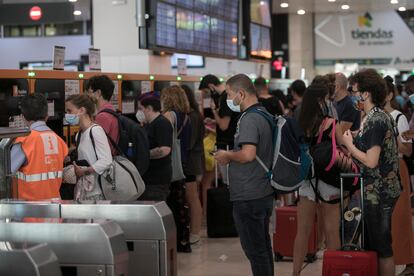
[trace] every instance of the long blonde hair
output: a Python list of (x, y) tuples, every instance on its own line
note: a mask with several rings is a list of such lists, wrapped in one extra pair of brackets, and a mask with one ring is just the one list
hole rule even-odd
[(189, 113), (190, 111), (190, 107), (185, 91), (179, 86), (175, 85), (163, 89), (161, 92), (161, 97), (160, 99), (163, 106), (163, 112), (174, 111), (178, 112)]

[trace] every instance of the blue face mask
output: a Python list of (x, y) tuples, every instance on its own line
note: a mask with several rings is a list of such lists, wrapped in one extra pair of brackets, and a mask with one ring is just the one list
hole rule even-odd
[(226, 101), (228, 107), (234, 112), (241, 112), (241, 109), (240, 104), (236, 105), (234, 104), (234, 100), (228, 99)]
[(65, 114), (65, 118), (66, 122), (70, 125), (78, 125), (79, 123), (79, 116), (76, 114)]
[(414, 106), (414, 94), (411, 94), (409, 97), (409, 99), (412, 105), (413, 104)]
[(352, 94), (351, 99), (354, 105), (356, 105), (359, 101), (359, 97), (355, 95), (353, 95)]

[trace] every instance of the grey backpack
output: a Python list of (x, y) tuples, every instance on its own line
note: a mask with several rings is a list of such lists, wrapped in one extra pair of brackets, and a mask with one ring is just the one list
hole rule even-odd
[[(145, 185), (135, 165), (125, 157), (120, 155), (118, 155), (113, 157), (113, 162), (103, 174), (98, 176), (98, 182), (106, 200), (111, 200), (134, 201), (145, 192)], [(95, 153), (97, 160), (98, 158), (95, 147), (95, 143), (91, 128), (90, 137)], [(116, 144), (112, 143), (116, 148), (118, 148)], [(111, 139), (108, 140), (112, 142)]]

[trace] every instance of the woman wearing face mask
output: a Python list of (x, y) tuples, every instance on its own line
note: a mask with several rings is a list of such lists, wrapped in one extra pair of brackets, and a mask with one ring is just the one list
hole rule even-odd
[(395, 269), (393, 255), (391, 228), (391, 220), (394, 208), (400, 194), (401, 188), (398, 174), (399, 168), (399, 162), (396, 132), (393, 118), (383, 110), (386, 100), (386, 84), (379, 74), (372, 70), (359, 71), (354, 77), (363, 102), (366, 115), (359, 133), (354, 139), (350, 131), (344, 132), (343, 141), (350, 153), (359, 163), (365, 182), (365, 199), (364, 203), (365, 209), (364, 222), (366, 226), (365, 249), (378, 252), (378, 270), (380, 276), (395, 275)]
[(83, 95), (73, 95), (66, 99), (65, 108), (66, 109), (65, 120), (71, 125), (79, 125), (81, 131), (76, 135), (77, 151), (77, 161), (74, 161), (75, 173), (78, 178), (85, 176), (91, 175), (95, 176), (93, 181), (83, 185), (79, 185), (79, 180), (75, 191), (81, 196), (80, 200), (98, 200), (105, 199), (99, 185), (99, 180), (98, 176), (102, 174), (112, 163), (112, 157), (108, 139), (102, 127), (94, 123), (93, 116), (95, 109), (95, 102), (89, 95)]
[[(297, 210), (297, 232), (294, 244), (293, 263), (293, 276), (300, 275), (302, 265), (308, 249), (308, 243), (315, 219), (316, 210), (319, 201), (321, 211), (321, 219), (323, 223), (327, 249), (337, 250), (340, 246), (339, 227), (339, 203), (334, 204), (330, 204), (329, 201), (338, 199), (340, 194), (339, 189), (319, 180), (316, 185), (316, 179), (310, 179), (305, 182), (299, 190), (299, 200)], [(304, 95), (299, 122), (311, 147), (317, 144), (318, 136), (322, 130), (322, 141), (326, 140), (331, 141), (331, 137), (334, 119), (328, 116), (327, 112), (326, 101), (329, 94), (326, 86), (312, 85), (307, 88)], [(336, 139), (341, 141), (341, 132), (339, 128), (336, 128)]]

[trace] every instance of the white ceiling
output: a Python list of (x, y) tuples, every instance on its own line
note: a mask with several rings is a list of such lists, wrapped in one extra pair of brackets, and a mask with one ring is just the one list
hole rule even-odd
[[(390, 0), (336, 0), (336, 2), (330, 2), (327, 0), (273, 0), (273, 13), (296, 13), (298, 9), (303, 9), (307, 12), (323, 13), (326, 12), (357, 12), (376, 11), (380, 11), (396, 9), (401, 6), (404, 6), (408, 9), (414, 9), (414, 0), (399, 0), (399, 4), (394, 5), (390, 3)], [(289, 7), (284, 9), (280, 7), (280, 2), (287, 2), (289, 5)], [(342, 10), (341, 7), (343, 4), (348, 4), (351, 8), (348, 10)]]

